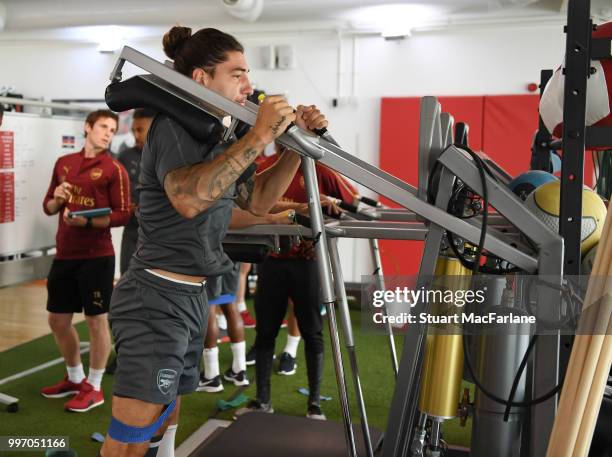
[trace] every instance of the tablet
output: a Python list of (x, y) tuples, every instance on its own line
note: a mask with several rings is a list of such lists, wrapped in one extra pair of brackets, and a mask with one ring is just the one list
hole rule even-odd
[(78, 216), (80, 216), (88, 218), (92, 218), (100, 216), (105, 216), (111, 214), (112, 210), (108, 207), (103, 208), (97, 208), (89, 210), (75, 211), (71, 212), (68, 217), (72, 218)]

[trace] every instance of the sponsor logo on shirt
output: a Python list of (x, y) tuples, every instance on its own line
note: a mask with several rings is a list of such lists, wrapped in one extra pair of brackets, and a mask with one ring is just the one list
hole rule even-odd
[(83, 188), (74, 184), (72, 188), (72, 193), (68, 203), (92, 208), (95, 206), (96, 202), (95, 198), (83, 195)]
[(158, 388), (163, 395), (167, 395), (169, 393), (176, 381), (177, 375), (177, 371), (170, 369), (159, 369), (157, 379), (157, 384)]
[(93, 168), (90, 173), (90, 177), (92, 180), (96, 180), (100, 178), (102, 176), (103, 172), (103, 170), (99, 168)]

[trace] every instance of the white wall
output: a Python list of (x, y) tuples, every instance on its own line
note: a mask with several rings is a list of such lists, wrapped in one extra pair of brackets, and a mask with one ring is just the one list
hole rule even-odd
[[(506, 25), (415, 33), (411, 38), (400, 41), (386, 41), (378, 36), (345, 36), (340, 39), (335, 33), (266, 34), (237, 36), (245, 45), (252, 69), (252, 79), (257, 86), (271, 93), (287, 93), (291, 103), (313, 103), (323, 108), (329, 118), (333, 134), (343, 147), (362, 159), (374, 164), (378, 164), (380, 97), (391, 96), (513, 94), (527, 93), (526, 84), (539, 81), (540, 69), (556, 67), (561, 61), (565, 46), (565, 37), (561, 24), (537, 26)], [(116, 56), (99, 54), (94, 45), (50, 42), (0, 42), (0, 85), (12, 85), (26, 96), (50, 98), (102, 98)], [(359, 275), (372, 272), (366, 241), (343, 240), (341, 245), (343, 266), (346, 280), (359, 280)], [(263, 70), (259, 61), (261, 46), (288, 44), (294, 47), (297, 65), (293, 70)], [(128, 43), (157, 59), (163, 60), (160, 38)], [(331, 108), (331, 99), (354, 96), (343, 106)], [(135, 73), (126, 67), (125, 77)]]

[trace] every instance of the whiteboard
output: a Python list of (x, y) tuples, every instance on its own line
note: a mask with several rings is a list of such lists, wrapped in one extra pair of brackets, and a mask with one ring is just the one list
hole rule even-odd
[[(50, 183), (54, 165), (59, 156), (79, 151), (84, 143), (84, 119), (61, 117), (42, 117), (32, 114), (5, 112), (0, 132), (0, 137), (3, 141), (4, 154), (0, 153), (0, 192), (2, 192), (0, 218), (0, 256), (31, 251), (55, 246), (55, 235), (57, 230), (58, 216), (47, 216), (43, 211), (42, 202)], [(13, 164), (7, 164), (7, 144), (12, 141)], [(11, 179), (14, 194), (10, 196), (11, 190)]]

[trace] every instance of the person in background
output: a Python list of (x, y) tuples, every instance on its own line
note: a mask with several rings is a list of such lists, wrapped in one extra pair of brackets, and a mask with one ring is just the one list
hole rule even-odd
[[(323, 371), (323, 354), (324, 344), (322, 332), (321, 300), (319, 288), (312, 286), (317, 283), (317, 265), (312, 241), (305, 240), (283, 253), (270, 255), (262, 264), (258, 272), (257, 292), (255, 297), (256, 329), (255, 351), (256, 355), (256, 378), (257, 396), (247, 406), (236, 413), (237, 416), (251, 411), (264, 412), (273, 412), (271, 401), (271, 385), (270, 381), (274, 355), (275, 341), (288, 307), (288, 300), (291, 299), (300, 332), (305, 342), (306, 363), (309, 391), (306, 417), (321, 420), (326, 418), (320, 407), (320, 388)], [(316, 171), (320, 194), (322, 198), (332, 197), (341, 199), (347, 203), (353, 203), (356, 193), (355, 189), (332, 170), (317, 162)], [(306, 205), (308, 200), (303, 174), (298, 170), (283, 197), (283, 201), (293, 204), (297, 203)], [(272, 156), (258, 166), (258, 172), (264, 172), (269, 167), (274, 165), (285, 148), (277, 143), (277, 155)], [(282, 358), (291, 357), (289, 353), (284, 352)], [(293, 356), (292, 365), (296, 364)]]
[(122, 163), (128, 173), (130, 181), (132, 208), (133, 212), (131, 217), (123, 232), (121, 244), (120, 263), (120, 271), (123, 276), (127, 268), (130, 260), (136, 249), (136, 245), (138, 234), (138, 221), (136, 213), (138, 206), (138, 178), (140, 171), (140, 162), (141, 156), (150, 126), (156, 113), (148, 109), (136, 109), (133, 114), (133, 119), (131, 128), (135, 141), (134, 147), (126, 149), (119, 153), (117, 160)]
[[(130, 217), (130, 184), (125, 168), (110, 156), (108, 148), (117, 127), (118, 118), (112, 111), (100, 110), (88, 114), (85, 123), (85, 146), (80, 152), (62, 156), (57, 160), (53, 170), (51, 182), (43, 202), (43, 210), (48, 215), (58, 215), (59, 223), (56, 238), (57, 252), (48, 276), (48, 321), (56, 342), (66, 363), (67, 376), (57, 384), (41, 389), (41, 394), (49, 399), (76, 395), (65, 404), (66, 411), (84, 412), (105, 403), (101, 383), (111, 345), (107, 316), (113, 285), (115, 265), (115, 256), (111, 239), (110, 227), (126, 225)], [(73, 314), (84, 312), (90, 336), (89, 373), (86, 379), (80, 355), (79, 337), (72, 323)], [(87, 210), (109, 207), (113, 211), (110, 215), (87, 218), (80, 216), (72, 216), (72, 211)]]
[[(237, 306), (237, 299), (240, 288), (240, 274), (243, 265), (238, 261), (232, 270), (222, 276), (219, 290), (212, 290), (208, 283), (206, 289), (210, 310), (208, 325), (203, 354), (204, 364), (204, 371), (200, 373), (200, 380), (196, 391), (213, 393), (220, 392), (224, 389), (219, 367), (218, 350), (217, 342), (219, 334), (215, 310), (218, 304), (227, 320), (227, 329), (231, 344), (232, 358), (232, 366), (223, 373), (223, 379), (237, 386), (248, 386), (249, 382), (246, 371), (246, 358), (245, 327)], [(229, 229), (239, 229), (259, 224), (292, 224), (296, 210), (283, 204), (283, 210), (263, 216), (256, 216), (239, 208), (233, 208)], [(272, 211), (276, 210), (273, 206)]]
[[(297, 365), (296, 361), (297, 353), (301, 336), (298, 323), (295, 314), (293, 301), (289, 297), (288, 302), (287, 320), (283, 322), (283, 326), (287, 326), (287, 336), (286, 343), (278, 358), (279, 359), (277, 373), (280, 375), (290, 376), (296, 373)], [(328, 168), (318, 164), (317, 171), (320, 175), (319, 179), (324, 178), (326, 187), (335, 196), (339, 196), (346, 203), (356, 204), (358, 196), (355, 188), (341, 175)], [(256, 361), (256, 349), (254, 344), (247, 352), (246, 361), (247, 365), (255, 365)], [(321, 304), (321, 313), (325, 314), (325, 309)], [(351, 201), (351, 194), (354, 201)]]
[(239, 287), (236, 296), (237, 304), (237, 309), (240, 314), (244, 324), (244, 328), (255, 328), (256, 324), (255, 318), (250, 313), (246, 305), (247, 278), (252, 267), (252, 263), (241, 263), (239, 275)]

